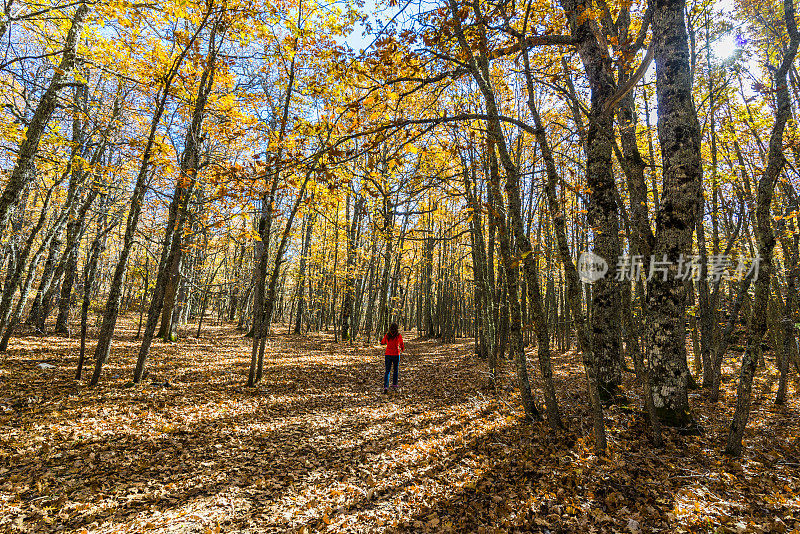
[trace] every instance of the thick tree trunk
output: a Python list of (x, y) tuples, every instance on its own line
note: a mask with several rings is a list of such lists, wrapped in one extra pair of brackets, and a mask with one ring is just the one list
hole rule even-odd
[[(251, 329), (253, 340), (251, 352), (251, 363), (248, 378), (248, 387), (253, 387), (257, 381), (259, 341), (261, 334), (261, 326), (264, 315), (264, 301), (267, 271), (269, 262), (268, 252), (271, 233), (272, 217), (273, 219), (271, 195), (263, 195), (258, 230), (261, 239), (255, 243), (255, 265), (253, 290), (252, 323)], [(273, 178), (277, 183), (277, 177)]]
[[(612, 156), (614, 141), (612, 114), (607, 108), (616, 90), (612, 72), (611, 60), (606, 47), (599, 43), (591, 22), (583, 13), (593, 6), (589, 1), (562, 0), (562, 5), (569, 19), (571, 32), (577, 43), (577, 47), (591, 90), (591, 106), (585, 143), (585, 150), (587, 159), (586, 176), (587, 185), (590, 190), (588, 206), (588, 221), (593, 231), (593, 252), (610, 264), (614, 264), (621, 253), (616, 186), (612, 168)], [(590, 323), (594, 357), (597, 367), (598, 392), (603, 403), (611, 403), (624, 396), (620, 390), (622, 365), (621, 342), (621, 307), (619, 282), (610, 275), (597, 280), (592, 286), (591, 315)]]
[[(176, 306), (178, 291), (181, 279), (180, 270), (183, 255), (182, 236), (173, 231), (169, 231), (171, 243), (166, 248), (168, 255), (163, 261), (163, 267), (159, 269), (165, 272), (163, 284), (156, 286), (163, 288), (157, 291), (162, 292), (160, 311), (160, 327), (155, 336), (161, 338), (166, 342), (171, 341), (170, 336), (172, 328), (173, 313)], [(186, 207), (180, 211), (188, 214), (188, 201), (189, 191), (185, 191), (187, 198)], [(177, 221), (173, 221), (171, 226), (173, 230)], [(181, 196), (176, 190), (176, 196)]]
[(655, 50), (659, 141), (661, 146), (663, 173), (663, 191), (656, 222), (656, 241), (652, 250), (656, 260), (670, 262), (666, 272), (657, 272), (647, 284), (647, 313), (645, 337), (652, 382), (654, 405), (661, 421), (672, 426), (686, 427), (694, 424), (688, 401), (689, 376), (686, 347), (686, 289), (684, 281), (677, 277), (679, 262), (691, 253), (693, 231), (696, 226), (697, 206), (702, 184), (702, 168), (700, 159), (701, 133), (692, 97), (692, 85), (683, 0), (654, 0), (652, 24)]

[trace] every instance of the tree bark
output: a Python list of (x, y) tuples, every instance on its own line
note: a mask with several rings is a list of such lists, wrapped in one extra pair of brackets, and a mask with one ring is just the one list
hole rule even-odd
[(99, 381), (102, 372), (102, 368), (108, 357), (120, 307), (120, 301), (127, 271), (127, 264), (134, 242), (134, 237), (138, 223), (149, 174), (150, 163), (158, 127), (170, 94), (170, 87), (184, 59), (210, 16), (210, 10), (205, 14), (198, 27), (178, 56), (173, 62), (157, 94), (148, 136), (142, 155), (142, 158), (130, 202), (130, 207), (118, 262), (115, 268), (95, 351), (95, 368), (89, 386), (95, 386)]
[[(568, 17), (571, 33), (574, 38), (591, 90), (591, 100), (585, 149), (587, 159), (586, 170), (586, 182), (590, 190), (588, 206), (588, 220), (593, 232), (593, 252), (612, 265), (621, 254), (616, 186), (612, 166), (612, 156), (614, 140), (612, 115), (607, 108), (616, 92), (611, 61), (607, 48), (599, 43), (592, 25), (593, 21), (584, 14), (594, 5), (586, 0), (562, 0), (561, 4)], [(619, 282), (610, 275), (596, 281), (592, 286), (591, 318), (590, 325), (596, 365), (598, 390), (601, 400), (605, 403), (612, 403), (624, 397), (620, 388), (622, 377), (621, 328), (621, 307)]]
[(349, 212), (350, 201), (348, 197), (346, 207), (348, 226), (346, 230), (347, 236), (347, 246), (346, 277), (343, 292), (342, 310), (340, 322), (341, 336), (341, 341), (349, 341), (356, 329), (351, 327), (351, 318), (353, 315), (353, 308), (355, 297), (355, 271), (357, 248), (357, 244), (360, 233), (360, 220), (364, 204), (363, 198), (359, 197), (354, 201), (352, 220), (350, 219)]
[(690, 61), (684, 17), (684, 0), (653, 0), (653, 44), (655, 51), (659, 141), (661, 146), (663, 191), (656, 221), (656, 239), (653, 249), (655, 260), (669, 262), (668, 273), (656, 273), (648, 283), (645, 337), (652, 382), (654, 405), (661, 421), (671, 426), (687, 427), (695, 425), (688, 402), (689, 374), (686, 347), (686, 289), (684, 281), (677, 278), (679, 261), (691, 253), (693, 231), (696, 226), (697, 205), (702, 185), (702, 169), (700, 157), (701, 133), (693, 100)]
[[(171, 201), (157, 277), (134, 373), (133, 382), (140, 383), (144, 373), (147, 358), (158, 318), (164, 303), (167, 286), (170, 282), (176, 287), (182, 251), (183, 232), (188, 216), (188, 207), (198, 176), (203, 124), (208, 97), (213, 87), (217, 55), (224, 39), (224, 31), (217, 43), (217, 30), (221, 21), (217, 19), (211, 29), (205, 67), (199, 84), (190, 127), (186, 133), (183, 152), (180, 163), (180, 174)], [(172, 307), (168, 308), (171, 317)]]
[[(302, 332), (302, 319), (304, 311), (304, 295), (306, 276), (306, 270), (310, 248), (311, 239), (312, 237), (315, 214), (308, 213), (305, 218), (305, 230), (303, 238), (300, 262), (296, 286), (297, 290), (297, 305), (296, 316), (294, 324), (294, 334), (299, 336)], [(308, 202), (313, 202), (313, 194)]]
[[(493, 139), (488, 144), (488, 155), (489, 161), (491, 197), (490, 203), (493, 207), (493, 211), (498, 230), (501, 254), (505, 272), (505, 278), (508, 295), (510, 322), (509, 327), (509, 351), (516, 364), (516, 372), (522, 403), (526, 417), (534, 421), (541, 420), (541, 416), (534, 402), (530, 386), (523, 343), (522, 326), (522, 320), (518, 287), (519, 269), (518, 263), (513, 256), (510, 243), (510, 233), (506, 223), (506, 214), (499, 188), (499, 174)], [(550, 417), (558, 417), (556, 412)]]
[(55, 70), (48, 87), (45, 91), (27, 128), (24, 138), (20, 144), (17, 153), (17, 159), (5, 188), (0, 196), (0, 231), (6, 227), (12, 206), (16, 203), (32, 172), (35, 159), (40, 142), (57, 103), (59, 91), (64, 87), (64, 81), (74, 67), (75, 62), (77, 45), (88, 11), (88, 5), (82, 1), (78, 6), (72, 20), (71, 26), (66, 37), (65, 45), (59, 65)]
[[(556, 194), (556, 187), (559, 177), (552, 151), (548, 142), (541, 117), (533, 99), (529, 97), (528, 102), (536, 131), (537, 142), (540, 147), (545, 165), (547, 179), (545, 186), (545, 192), (552, 221), (559, 255), (562, 262), (566, 284), (565, 300), (567, 315), (571, 314), (575, 324), (578, 342), (582, 355), (587, 381), (587, 390), (592, 409), (595, 449), (598, 454), (604, 454), (606, 449), (606, 438), (603, 409), (596, 380), (596, 367), (592, 344), (583, 310), (579, 275), (569, 249), (565, 220), (565, 202), (560, 203)], [(569, 338), (569, 328), (565, 325), (566, 334)]]
[(104, 228), (106, 219), (106, 216), (103, 210), (106, 195), (103, 193), (100, 203), (101, 216), (97, 224), (97, 232), (88, 252), (83, 277), (84, 281), (82, 305), (81, 306), (81, 337), (79, 358), (76, 370), (75, 379), (80, 381), (85, 360), (85, 349), (88, 326), (88, 314), (91, 301), (91, 295), (96, 282), (99, 260), (100, 256), (106, 247), (106, 237), (108, 232), (117, 224), (116, 221)]
[(757, 225), (756, 234), (760, 264), (758, 277), (755, 281), (755, 292), (746, 348), (741, 367), (737, 395), (737, 402), (724, 453), (733, 456), (741, 455), (744, 432), (749, 418), (753, 379), (758, 362), (757, 356), (760, 351), (761, 341), (766, 331), (766, 314), (773, 263), (772, 255), (776, 240), (771, 223), (771, 209), (774, 187), (786, 162), (783, 153), (783, 136), (786, 124), (791, 115), (791, 107), (787, 83), (787, 74), (794, 61), (800, 42), (800, 38), (795, 19), (793, 0), (784, 0), (784, 20), (790, 41), (779, 68), (774, 73), (776, 92), (776, 114), (771, 134), (766, 168), (758, 182), (756, 214)]
[[(44, 199), (39, 218), (32, 229), (13, 266), (13, 272), (7, 273), (2, 295), (0, 299), (0, 335), (5, 336), (6, 331), (13, 328), (12, 313), (12, 305), (14, 296), (19, 285), (26, 266), (31, 271), (35, 271), (39, 258), (37, 253), (34, 260), (27, 265), (28, 259), (32, 251), (35, 240), (47, 220), (49, 205), (54, 192), (60, 182), (58, 180), (48, 191)], [(46, 246), (46, 242), (41, 245)], [(0, 351), (5, 350), (0, 347)]]

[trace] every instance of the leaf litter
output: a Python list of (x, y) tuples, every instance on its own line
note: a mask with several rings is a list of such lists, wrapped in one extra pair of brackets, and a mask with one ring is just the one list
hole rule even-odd
[(471, 342), (444, 345), (434, 341), (412, 340), (401, 362), (401, 391), (382, 396), (383, 357), (379, 346), (336, 344), (330, 335), (290, 336), (281, 334), (269, 337), (264, 378), (258, 388), (244, 388), (251, 341), (228, 325), (210, 327), (202, 338), (154, 345), (149, 377), (139, 386), (129, 385), (138, 346), (131, 321), (126, 321), (97, 389), (73, 380), (78, 341), (52, 336), (15, 338), (0, 368), (0, 532), (161, 532), (165, 533), (270, 532), (702, 532), (800, 532), (800, 458), (797, 383), (786, 407), (775, 407), (772, 371), (760, 369), (743, 459), (731, 460), (721, 454), (735, 399), (734, 369), (727, 367), (722, 402), (716, 407), (698, 392), (691, 393), (694, 412), (703, 429), (701, 436), (685, 436), (667, 430), (664, 450), (651, 448), (632, 377), (627, 385), (631, 403), (606, 410), (610, 454), (597, 459), (590, 443), (591, 424), (579, 355), (570, 353), (554, 356), (556, 386), (568, 429), (554, 435), (544, 423), (525, 423), (508, 361), (499, 373), (497, 391), (489, 387), (486, 365), (474, 357)]

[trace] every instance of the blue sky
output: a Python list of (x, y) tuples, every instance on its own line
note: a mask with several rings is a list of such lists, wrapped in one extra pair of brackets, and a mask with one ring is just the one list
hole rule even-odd
[[(389, 21), (406, 2), (397, 7), (389, 7), (383, 2), (379, 9), (375, 0), (365, 0), (364, 11), (368, 16), (375, 31)], [(718, 38), (712, 46), (714, 55), (721, 60), (731, 57), (737, 48), (736, 35), (734, 30)], [(366, 48), (372, 43), (375, 37), (374, 35), (363, 35), (365, 29), (360, 23), (344, 41), (356, 51)], [(719, 14), (731, 14), (734, 9), (734, 0), (717, 0), (714, 7)]]
[[(390, 20), (405, 3), (404, 1), (399, 7), (390, 7), (384, 2), (378, 3), (374, 0), (365, 0), (363, 11), (367, 16), (372, 25), (373, 32), (377, 31)], [(376, 35), (363, 35), (364, 31), (364, 25), (358, 24), (350, 35), (344, 41), (353, 49), (357, 52), (371, 45)]]

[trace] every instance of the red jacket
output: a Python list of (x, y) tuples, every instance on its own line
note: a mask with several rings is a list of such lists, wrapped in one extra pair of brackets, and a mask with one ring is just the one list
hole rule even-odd
[(386, 334), (381, 341), (381, 345), (386, 345), (386, 349), (385, 354), (389, 356), (396, 356), (400, 354), (400, 350), (404, 350), (405, 347), (401, 333), (396, 338), (389, 340)]

